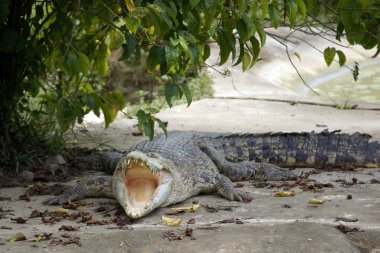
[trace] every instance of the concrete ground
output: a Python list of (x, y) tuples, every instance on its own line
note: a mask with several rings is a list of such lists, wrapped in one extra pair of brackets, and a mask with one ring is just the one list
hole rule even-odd
[[(180, 214), (181, 222), (178, 227), (168, 227), (163, 224), (161, 217), (170, 211), (170, 207), (162, 208), (120, 229), (114, 224), (88, 226), (67, 220), (50, 225), (43, 224), (40, 218), (28, 219), (23, 225), (9, 219), (19, 217), (28, 218), (33, 210), (52, 210), (57, 207), (44, 206), (40, 202), (49, 196), (32, 197), (30, 202), (18, 200), (18, 196), (25, 192), (23, 188), (0, 189), (0, 196), (8, 200), (0, 201), (1, 211), (13, 210), (0, 219), (0, 252), (151, 252), (347, 252), (380, 252), (380, 184), (376, 183), (380, 178), (380, 168), (349, 171), (322, 171), (309, 177), (319, 183), (332, 185), (316, 191), (303, 191), (298, 187), (293, 188), (295, 195), (291, 197), (277, 197), (273, 196), (282, 188), (258, 188), (255, 182), (243, 182), (242, 190), (250, 193), (253, 198), (251, 203), (230, 202), (215, 195), (201, 195), (193, 198), (175, 206), (191, 206), (193, 201), (197, 201), (202, 205), (196, 212)], [(334, 107), (335, 102), (325, 98), (305, 96), (279, 84), (292, 81), (295, 77), (286, 66), (286, 55), (281, 56), (272, 40), (268, 40), (270, 52), (276, 52), (276, 63), (272, 73), (258, 75), (254, 72), (241, 73), (235, 68), (231, 69), (233, 79), (219, 76), (214, 72), (210, 72), (214, 77), (215, 98), (196, 101), (188, 109), (184, 104), (162, 111), (157, 117), (169, 122), (169, 130), (188, 130), (230, 132), (306, 131), (339, 130), (350, 133), (357, 131), (371, 134), (375, 140), (380, 140), (380, 105), (353, 101), (359, 105), (356, 110), (339, 110)], [(134, 136), (137, 131), (135, 120), (121, 117), (106, 130), (102, 129), (102, 122), (90, 116), (87, 120), (87, 130), (78, 132), (76, 139), (83, 145), (103, 148), (108, 146), (123, 150), (145, 138), (140, 136)], [(79, 237), (82, 247), (75, 244), (53, 246), (48, 241), (34, 242), (21, 241), (12, 243), (5, 241), (17, 232), (22, 232), (28, 239), (36, 234), (51, 233), (58, 238), (64, 240), (66, 235)], [(87, 199), (89, 204), (79, 208), (99, 220), (107, 219), (94, 210), (103, 205), (115, 206), (117, 201), (104, 199)], [(317, 74), (321, 66), (313, 62), (305, 63), (305, 73)], [(68, 232), (58, 230), (63, 224), (78, 227), (78, 231)], [(364, 54), (352, 50), (355, 60), (364, 60)], [(307, 203), (314, 198), (325, 200), (323, 204), (319, 205)], [(353, 229), (353, 232), (344, 233), (337, 229), (338, 224), (345, 229)], [(263, 61), (257, 68), (265, 69), (272, 63)], [(310, 172), (310, 169), (296, 169), (297, 173)], [(296, 51), (307, 52), (301, 45)]]

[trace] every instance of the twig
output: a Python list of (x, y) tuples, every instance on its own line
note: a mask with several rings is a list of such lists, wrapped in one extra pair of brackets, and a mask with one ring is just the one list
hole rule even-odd
[(290, 62), (293, 67), (304, 84), (307, 88), (308, 88), (314, 93), (319, 96), (321, 95), (312, 88), (308, 85), (302, 76), (299, 72), (297, 68), (293, 62), (290, 56), (288, 46), (284, 43), (275, 37), (270, 34), (267, 34), (279, 43), (285, 47), (287, 56)]

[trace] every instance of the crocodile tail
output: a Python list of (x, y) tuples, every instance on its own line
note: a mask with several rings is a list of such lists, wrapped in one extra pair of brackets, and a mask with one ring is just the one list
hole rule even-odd
[(371, 136), (367, 134), (362, 134), (357, 132), (353, 134), (346, 134), (324, 131), (319, 133), (312, 132), (290, 133), (243, 134), (243, 135), (234, 134), (215, 138), (215, 148), (223, 152), (227, 160), (235, 162), (246, 160), (250, 160), (258, 162), (265, 162), (275, 164), (282, 167), (315, 167), (319, 168), (334, 167), (344, 168), (361, 167), (378, 167), (380, 164), (380, 144), (376, 141), (370, 141)]

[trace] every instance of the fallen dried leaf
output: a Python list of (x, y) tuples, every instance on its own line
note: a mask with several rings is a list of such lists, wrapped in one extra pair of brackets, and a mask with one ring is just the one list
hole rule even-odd
[(105, 220), (90, 220), (86, 222), (86, 225), (105, 225), (109, 224), (109, 222)]
[(26, 239), (26, 241), (31, 242), (39, 242), (45, 239), (44, 238), (43, 236), (37, 236), (35, 237)]
[(336, 221), (335, 219), (336, 222), (340, 221), (347, 222), (356, 222), (359, 220), (355, 218), (356, 219), (352, 219), (343, 217), (336, 217)]
[(187, 224), (195, 224), (196, 222), (194, 218), (190, 218), (187, 222)]
[(325, 200), (313, 198), (314, 199), (311, 199), (307, 202), (310, 204), (321, 204), (325, 203)]
[(37, 210), (33, 210), (31, 213), (29, 218), (43, 217), (44, 215), (44, 213)]
[(191, 212), (195, 212), (200, 206), (200, 204), (198, 203), (193, 203), (193, 205), (192, 206), (184, 207), (171, 208), (171, 210), (175, 211), (176, 212), (182, 212), (186, 211)]
[(69, 215), (69, 211), (70, 211), (69, 209), (61, 208), (57, 208), (52, 210), (48, 213), (55, 215), (64, 216)]
[(42, 222), (46, 224), (55, 224), (57, 222), (61, 222), (63, 219), (63, 217), (42, 217)]
[(253, 185), (254, 187), (259, 188), (264, 188), (268, 186), (270, 184), (266, 182), (255, 182)]
[(19, 196), (19, 200), (24, 200), (28, 202), (32, 201), (31, 200), (30, 195), (29, 197), (29, 193), (25, 192), (27, 193), (23, 193), (25, 194)]
[(15, 218), (11, 218), (11, 220), (16, 222), (20, 224), (24, 224), (27, 220), (28, 219), (24, 219), (20, 217), (17, 218), (13, 219)]
[(164, 231), (166, 232), (162, 233), (161, 237), (165, 239), (168, 239), (170, 241), (178, 240), (182, 240), (182, 236), (174, 231)]
[(233, 206), (221, 206), (215, 207), (208, 205), (200, 205), (206, 209), (206, 211), (212, 213), (217, 212), (221, 210), (226, 211), (233, 211), (233, 208), (241, 207), (239, 205)]
[(287, 204), (282, 205), (283, 208), (291, 208), (291, 206)]
[(229, 218), (231, 219), (226, 219), (216, 222), (217, 223), (225, 224), (228, 223), (235, 223), (235, 219), (233, 218)]
[(360, 229), (353, 227), (355, 228), (352, 228), (342, 224), (339, 225), (335, 227), (337, 228), (337, 229), (344, 233), (353, 232), (358, 232), (359, 230)]
[(62, 231), (60, 230), (67, 231), (78, 231), (79, 228), (74, 227), (69, 225), (63, 225), (57, 230)]
[(164, 224), (164, 225), (171, 226), (178, 226), (180, 224), (181, 220), (181, 218), (174, 218), (163, 216), (162, 215), (162, 220)]
[(295, 195), (297, 193), (294, 191), (282, 191), (278, 192), (273, 196), (278, 197), (291, 197)]
[(25, 235), (20, 232), (17, 232), (17, 233), (13, 235), (10, 239), (6, 240), (9, 242), (21, 241), (26, 240), (26, 239)]
[(185, 229), (185, 235), (189, 237), (192, 237), (193, 229), (188, 227)]

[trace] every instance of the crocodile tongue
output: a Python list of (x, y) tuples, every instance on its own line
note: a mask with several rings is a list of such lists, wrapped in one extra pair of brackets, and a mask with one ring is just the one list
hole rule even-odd
[(125, 211), (127, 215), (133, 218), (139, 218), (151, 212), (157, 208), (165, 204), (170, 194), (172, 182), (172, 177), (169, 171), (165, 169), (159, 159), (155, 157), (151, 157), (139, 151), (133, 151), (121, 159), (115, 171), (113, 178), (113, 187), (114, 195)]

